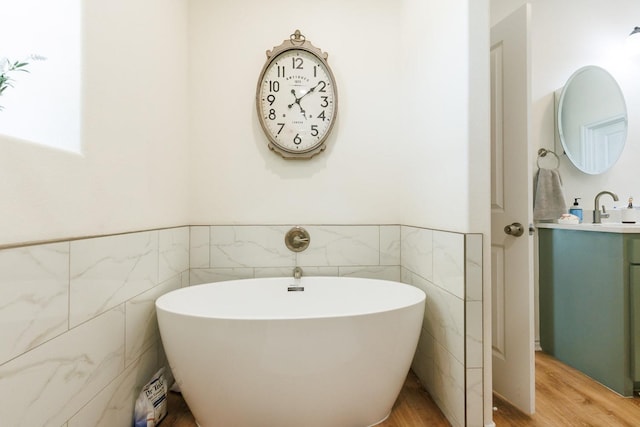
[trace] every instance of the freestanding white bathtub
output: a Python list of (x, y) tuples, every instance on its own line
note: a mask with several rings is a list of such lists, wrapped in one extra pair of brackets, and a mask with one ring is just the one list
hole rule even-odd
[(363, 427), (378, 424), (387, 418), (402, 387), (415, 351), (423, 318), (425, 294), (415, 287), (391, 281), (336, 277), (305, 277), (301, 279), (280, 278), (235, 280), (182, 288), (161, 296), (156, 302), (158, 320), (163, 343), (171, 369), (187, 403), (200, 427)]

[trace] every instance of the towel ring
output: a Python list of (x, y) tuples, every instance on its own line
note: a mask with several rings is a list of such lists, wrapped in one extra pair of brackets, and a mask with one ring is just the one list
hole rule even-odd
[(558, 156), (554, 151), (548, 150), (544, 148), (540, 148), (538, 151), (538, 156), (536, 164), (537, 164), (538, 169), (540, 169), (540, 158), (548, 156), (547, 155), (547, 154), (551, 154), (556, 158), (557, 164), (556, 168), (560, 167), (560, 160)]

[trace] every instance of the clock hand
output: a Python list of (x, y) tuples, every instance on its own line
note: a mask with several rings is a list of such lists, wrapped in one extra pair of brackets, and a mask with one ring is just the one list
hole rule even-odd
[(300, 100), (299, 98), (296, 102), (300, 108), (300, 111), (304, 118), (306, 119), (306, 112), (302, 107), (300, 104), (299, 100)]
[(289, 110), (294, 104), (298, 104), (299, 106), (299, 99), (296, 94), (295, 89), (291, 89), (291, 93), (292, 93), (295, 99), (296, 100), (292, 103), (288, 105)]
[(304, 95), (303, 96), (299, 98), (296, 96), (295, 89), (292, 89), (291, 92), (293, 95), (295, 99), (296, 100), (292, 103), (288, 105), (288, 108), (292, 108), (293, 105), (296, 104), (298, 105), (303, 116), (306, 120), (306, 113), (305, 111), (300, 104), (300, 101)]
[(291, 90), (291, 92), (294, 96), (295, 100), (294, 103), (288, 105), (289, 109), (290, 107), (291, 109), (294, 104), (298, 104), (299, 107), (304, 118), (306, 119), (306, 114), (305, 110), (301, 106), (300, 102), (304, 97), (310, 93), (314, 92), (315, 90), (322, 82), (318, 82), (315, 86), (311, 88), (299, 98), (297, 96), (294, 89)]
[(300, 100), (310, 93), (314, 92), (316, 88), (320, 85), (320, 81), (319, 83), (315, 85), (315, 86), (311, 88), (304, 94), (299, 98), (295, 101), (299, 103)]

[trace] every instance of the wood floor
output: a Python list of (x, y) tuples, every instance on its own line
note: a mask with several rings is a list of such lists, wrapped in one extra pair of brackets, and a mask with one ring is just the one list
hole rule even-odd
[[(450, 424), (428, 394), (422, 387), (414, 374), (410, 371), (399, 396), (388, 419), (375, 427), (450, 427)], [(168, 414), (160, 427), (196, 427), (195, 421), (181, 395), (170, 392), (168, 400)]]
[[(498, 396), (494, 395), (494, 409), (493, 418), (497, 427), (578, 427), (640, 427), (640, 398), (625, 398), (620, 396), (575, 370), (559, 362), (552, 357), (540, 352), (536, 352), (536, 414), (530, 417), (518, 411)], [(410, 373), (390, 416), (380, 427), (440, 427), (450, 426), (427, 392), (423, 390), (414, 374)], [(164, 427), (196, 427), (195, 421), (181, 396), (175, 393), (169, 393), (169, 413), (161, 425)]]
[(541, 352), (536, 352), (536, 413), (530, 417), (518, 411), (494, 394), (494, 421), (497, 427), (527, 427), (531, 426), (540, 427), (571, 427), (575, 426), (588, 427), (640, 427), (640, 398), (625, 398), (608, 389), (576, 370), (561, 363), (552, 357)]

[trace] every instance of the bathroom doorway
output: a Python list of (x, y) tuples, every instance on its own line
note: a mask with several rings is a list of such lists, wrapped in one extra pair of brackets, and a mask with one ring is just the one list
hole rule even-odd
[(491, 28), (491, 144), (492, 166), (491, 180), (492, 232), (491, 238), (492, 300), (492, 341), (493, 385), (494, 391), (527, 415), (535, 411), (534, 310), (533, 271), (533, 237), (528, 230), (532, 220), (532, 187), (530, 183), (529, 130), (531, 101), (530, 78), (529, 27), (531, 11), (530, 4), (526, 4)]

